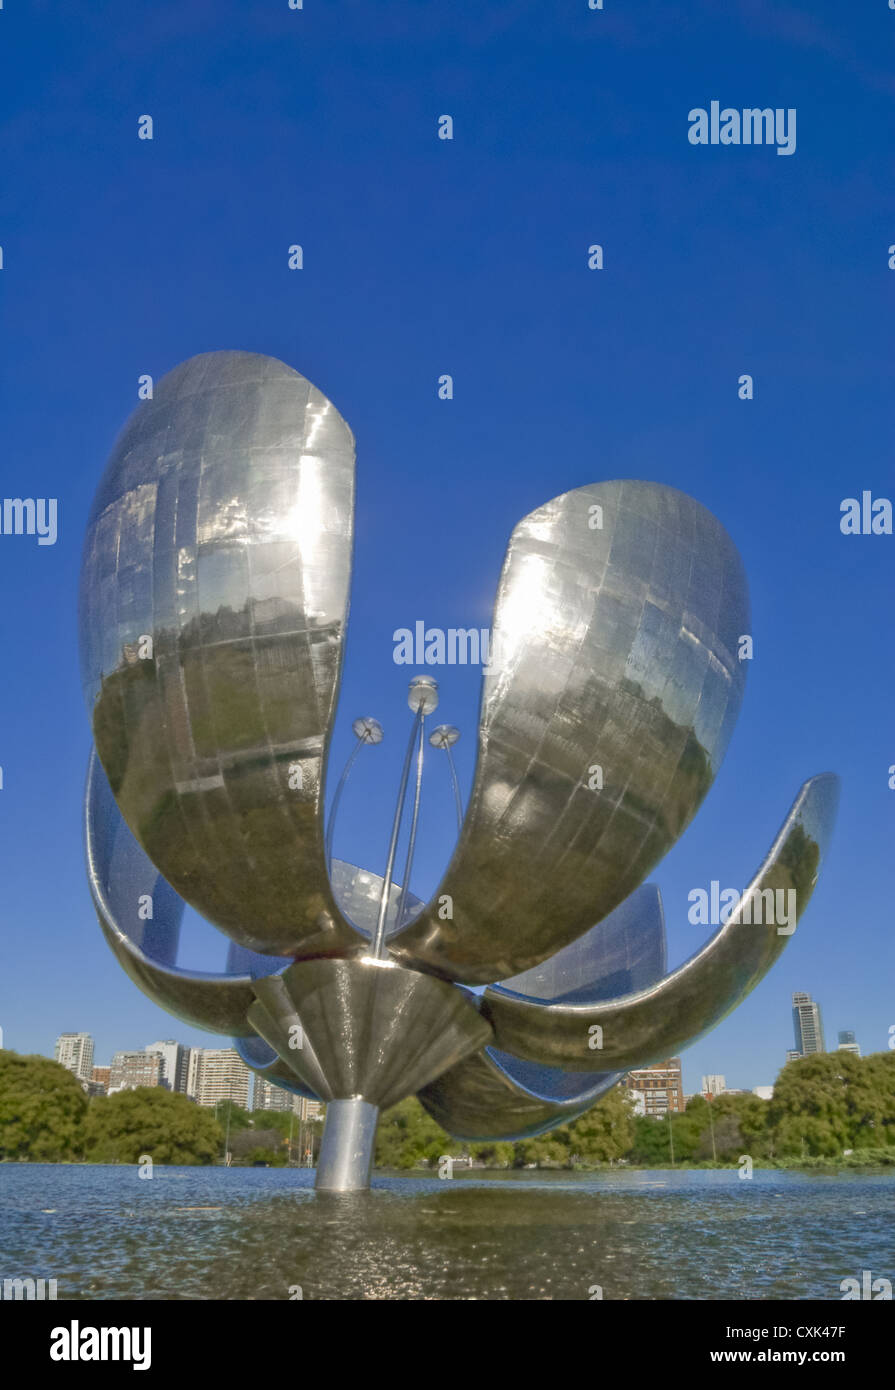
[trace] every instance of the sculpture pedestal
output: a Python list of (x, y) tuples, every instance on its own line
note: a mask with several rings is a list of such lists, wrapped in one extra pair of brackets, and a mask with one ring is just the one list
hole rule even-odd
[(350, 1099), (334, 1100), (327, 1104), (325, 1125), (317, 1167), (315, 1185), (318, 1191), (348, 1192), (369, 1189), (379, 1108), (356, 1096)]
[(491, 1027), (477, 1012), (472, 996), (445, 981), (402, 967), (389, 959), (361, 958), (314, 958), (295, 962), (280, 974), (252, 981), (255, 1000), (246, 1014), (257, 1033), (279, 1057), (279, 1063), (313, 1095), (326, 1101), (327, 1111), (316, 1181), (317, 1190), (349, 1192), (368, 1189), (378, 1114), (415, 1093), (463, 1059), (483, 1049), (493, 1037)]

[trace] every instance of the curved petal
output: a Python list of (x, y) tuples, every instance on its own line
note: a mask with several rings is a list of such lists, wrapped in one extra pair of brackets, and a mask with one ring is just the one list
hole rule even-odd
[[(839, 782), (833, 774), (822, 774), (804, 783), (766, 858), (731, 917), (695, 956), (655, 985), (619, 999), (590, 1003), (541, 1003), (498, 987), (485, 991), (481, 1010), (493, 1025), (497, 1045), (516, 1056), (575, 1070), (637, 1067), (659, 1057), (673, 1055), (719, 1023), (754, 988), (781, 953), (814, 890), (835, 819)], [(591, 1052), (590, 1043), (595, 1025), (602, 1029), (602, 1047)], [(769, 890), (773, 895), (773, 920), (769, 922)]]
[(457, 1138), (473, 1140), (511, 1140), (534, 1136), (571, 1121), (590, 1108), (623, 1077), (624, 1071), (601, 1075), (568, 1073), (545, 1067), (532, 1067), (492, 1048), (486, 1048), (454, 1066), (418, 1093), (418, 1099), (440, 1125)]
[[(150, 1000), (190, 1025), (216, 1033), (252, 1036), (254, 1032), (247, 1020), (247, 1011), (254, 1001), (251, 976), (216, 975), (182, 970), (174, 965), (184, 904), (167, 884), (133, 837), (121, 815), (104, 772), (95, 752), (91, 752), (85, 798), (85, 833), (88, 880), (99, 922), (107, 941), (126, 973)], [(145, 920), (140, 911), (147, 901), (152, 902), (152, 917)]]
[(318, 1101), (322, 1098), (300, 1081), (293, 1071), (284, 1064), (272, 1047), (259, 1037), (233, 1039), (233, 1045), (244, 1064), (258, 1076), (290, 1093), (311, 1100)]
[[(333, 893), (339, 910), (352, 928), (358, 932), (358, 952), (364, 949), (360, 939), (366, 942), (372, 937), (376, 924), (383, 880), (382, 876), (339, 859), (333, 859), (331, 863), (331, 877)], [(228, 952), (227, 969), (235, 973), (248, 973), (255, 979), (281, 972), (294, 961), (291, 956), (276, 956), (255, 952), (231, 940)], [(401, 886), (393, 882), (390, 889), (389, 900), (390, 908), (395, 908), (402, 892)], [(409, 909), (421, 908), (424, 904), (408, 891), (406, 898)]]
[(359, 1097), (384, 1108), (413, 1093), (462, 1057), (479, 1049), (492, 1035), (467, 992), (434, 977), (402, 969), (392, 963), (365, 957), (358, 959), (324, 959), (299, 961), (282, 975), (254, 982), (256, 1001), (248, 1014), (253, 1027), (303, 1083), (327, 1100)]
[(497, 990), (557, 1002), (575, 1002), (614, 998), (647, 987), (662, 978), (666, 968), (666, 937), (661, 895), (656, 884), (644, 884), (587, 933), (536, 967), (502, 982)]
[[(331, 876), (335, 898), (341, 912), (348, 921), (366, 940), (370, 940), (375, 932), (383, 880), (382, 876), (338, 859), (333, 859)], [(389, 892), (389, 917), (396, 913), (402, 890), (401, 885), (392, 881)], [(408, 911), (421, 909), (425, 904), (408, 890), (405, 902)]]
[(245, 352), (215, 352), (194, 357), (167, 374), (131, 416), (113, 450), (90, 514), (82, 566), (80, 615), (82, 676), (96, 747), (125, 820), (144, 850), (179, 895), (241, 945), (262, 953), (294, 955), (352, 948), (359, 939), (336, 908), (327, 874), (322, 831), (323, 779), (330, 729), (338, 692), (350, 581), (354, 494), (354, 439), (333, 404), (300, 374), (273, 358)]
[[(449, 1070), (419, 1093), (419, 1099), (444, 1128), (458, 1137), (473, 1139), (513, 1139), (537, 1135), (575, 1118), (588, 1109), (625, 1075), (622, 1071), (596, 1074), (588, 1070), (572, 1072), (521, 1059), (490, 1045)], [(666, 967), (666, 942), (661, 896), (655, 884), (643, 885), (591, 931), (537, 967), (502, 983), (493, 992), (555, 1003), (613, 998), (659, 981)]]
[[(495, 663), (484, 679), (476, 774), (467, 816), (449, 869), (424, 914), (388, 942), (396, 958), (468, 983), (486, 983), (529, 969), (586, 931), (632, 893), (685, 829), (713, 781), (739, 709), (745, 670), (737, 658), (737, 638), (749, 630), (746, 581), (738, 553), (721, 524), (696, 501), (667, 486), (625, 481), (595, 484), (557, 497), (525, 518), (513, 532), (501, 577), (494, 617)], [(452, 901), (453, 920), (441, 921), (436, 906), (446, 894)]]

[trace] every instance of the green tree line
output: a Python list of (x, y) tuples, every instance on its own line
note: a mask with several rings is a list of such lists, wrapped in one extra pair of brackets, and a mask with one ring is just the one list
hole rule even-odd
[[(249, 1113), (227, 1100), (214, 1109), (201, 1107), (184, 1096), (159, 1087), (141, 1088), (88, 1099), (76, 1077), (55, 1062), (39, 1056), (24, 1056), (0, 1050), (0, 1161), (136, 1163), (146, 1154), (157, 1164), (206, 1165), (223, 1159), (225, 1140), (235, 1163), (287, 1164), (290, 1150), (290, 1115), (280, 1112)], [(318, 1139), (322, 1124), (303, 1125), (304, 1147)], [(299, 1124), (294, 1119), (292, 1152), (298, 1159)]]
[[(851, 1162), (895, 1162), (895, 1051), (873, 1054), (863, 1059), (839, 1051), (789, 1062), (779, 1074), (771, 1102), (749, 1095), (723, 1095), (708, 1103), (703, 1096), (691, 1097), (685, 1112), (660, 1119), (634, 1115), (630, 1094), (618, 1086), (579, 1119), (539, 1137), (515, 1141), (466, 1142), (447, 1135), (413, 1097), (384, 1113), (377, 1136), (376, 1166), (404, 1170), (437, 1163), (445, 1156), (509, 1169), (530, 1166), (568, 1168), (622, 1162), (644, 1166), (710, 1163), (731, 1164), (748, 1154), (755, 1163), (786, 1164), (838, 1161), (851, 1150)], [(76, 1078), (52, 1060), (0, 1050), (0, 1161), (137, 1163), (143, 1154), (162, 1164), (206, 1164), (221, 1160), (226, 1142), (235, 1163), (282, 1165), (299, 1156), (298, 1120), (284, 1112), (257, 1112), (253, 1115), (226, 1101), (215, 1112), (161, 1088), (146, 1088), (88, 1099)], [(320, 1124), (302, 1126), (302, 1147), (318, 1149)]]

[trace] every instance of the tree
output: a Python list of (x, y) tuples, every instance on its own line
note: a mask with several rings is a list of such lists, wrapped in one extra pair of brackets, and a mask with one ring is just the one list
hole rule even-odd
[(895, 1146), (895, 1051), (885, 1051), (860, 1059), (860, 1067), (852, 1076), (847, 1095), (852, 1145), (853, 1149)]
[[(768, 1130), (769, 1102), (749, 1093), (748, 1095), (722, 1095), (714, 1102), (718, 1107), (718, 1113), (724, 1115), (730, 1113), (735, 1114), (741, 1138), (740, 1154), (745, 1153), (754, 1158), (764, 1158), (769, 1156), (769, 1134)], [(731, 1156), (739, 1158), (739, 1154)]]
[(660, 1118), (644, 1115), (635, 1117), (633, 1142), (629, 1157), (634, 1163), (645, 1166), (665, 1167), (671, 1163), (673, 1157), (675, 1163), (690, 1161), (696, 1146), (696, 1126), (694, 1121), (687, 1122), (687, 1116), (670, 1112)]
[(10, 1051), (0, 1051), (0, 1160), (47, 1162), (70, 1161), (80, 1157), (82, 1141), (82, 1122), (87, 1109), (87, 1099), (80, 1083), (74, 1075), (54, 1061), (38, 1056), (22, 1056)]
[(625, 1088), (616, 1085), (594, 1106), (566, 1127), (570, 1153), (585, 1162), (602, 1163), (614, 1161), (628, 1154), (634, 1141), (634, 1099)]
[(587, 1111), (569, 1124), (560, 1126), (541, 1135), (517, 1141), (515, 1147), (516, 1166), (535, 1165), (547, 1167), (574, 1167), (576, 1163), (593, 1164), (609, 1162), (622, 1158), (630, 1151), (634, 1136), (633, 1100), (624, 1088), (616, 1086)]
[(423, 1161), (430, 1163), (437, 1162), (439, 1158), (456, 1152), (458, 1142), (445, 1133), (429, 1115), (415, 1097), (409, 1097), (387, 1111), (382, 1118), (377, 1131), (375, 1158), (376, 1167), (411, 1169)]
[(287, 1166), (287, 1158), (285, 1150), (259, 1146), (248, 1150), (244, 1156), (243, 1166), (258, 1166), (281, 1167)]
[(518, 1141), (515, 1146), (517, 1166), (535, 1165), (539, 1167), (564, 1167), (571, 1166), (571, 1151), (568, 1140), (568, 1127), (562, 1126), (547, 1133)]
[(243, 1129), (231, 1136), (230, 1149), (235, 1161), (257, 1162), (264, 1161), (276, 1166), (284, 1166), (288, 1158), (287, 1150), (288, 1140), (284, 1138), (279, 1128), (256, 1129)]
[(212, 1163), (220, 1151), (225, 1136), (212, 1111), (197, 1105), (184, 1096), (161, 1088), (137, 1088), (91, 1099), (84, 1127), (85, 1154), (90, 1161), (98, 1163), (137, 1163), (142, 1155), (148, 1155), (154, 1163), (199, 1165)]
[[(498, 1140), (489, 1140), (479, 1142), (467, 1143), (463, 1145), (471, 1158), (479, 1161), (492, 1168), (509, 1168), (514, 1165), (516, 1154), (516, 1146), (512, 1141)], [(455, 1156), (458, 1141), (452, 1140)]]
[(884, 1147), (895, 1141), (895, 1053), (880, 1053), (861, 1059), (849, 1053), (839, 1051), (803, 1057), (786, 1065), (777, 1078), (768, 1118), (777, 1152), (785, 1156), (840, 1156), (845, 1148)]
[[(323, 1129), (323, 1119), (307, 1119), (301, 1122), (297, 1113), (290, 1111), (254, 1112), (254, 1124), (263, 1123), (265, 1129), (276, 1129), (282, 1137), (285, 1145), (286, 1161), (290, 1158), (297, 1163), (303, 1163), (306, 1153), (319, 1154), (319, 1147)], [(291, 1151), (289, 1145), (290, 1135), (291, 1136)]]
[(744, 1152), (754, 1159), (767, 1157), (767, 1103), (754, 1095), (722, 1095), (708, 1102), (702, 1094), (691, 1097), (680, 1126), (674, 1133), (676, 1157), (699, 1162), (716, 1159), (720, 1163), (736, 1162)]
[(230, 1099), (225, 1099), (216, 1104), (213, 1111), (225, 1135), (229, 1117), (229, 1129), (230, 1133), (251, 1128), (254, 1122), (252, 1116), (247, 1110), (243, 1109)]

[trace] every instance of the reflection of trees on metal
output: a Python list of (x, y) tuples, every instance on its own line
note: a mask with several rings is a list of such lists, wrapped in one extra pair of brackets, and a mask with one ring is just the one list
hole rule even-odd
[[(762, 978), (788, 937), (743, 921), (740, 909), (690, 961), (665, 977), (664, 925), (658, 891), (643, 881), (686, 828), (714, 779), (738, 713), (745, 676), (736, 645), (749, 628), (745, 580), (737, 552), (720, 524), (694, 500), (666, 486), (639, 482), (598, 483), (558, 496), (520, 521), (511, 538), (498, 589), (492, 636), (501, 661), (485, 672), (474, 781), (453, 858), (428, 905), (409, 894), (409, 854), (400, 884), (333, 858), (323, 822), (325, 766), (338, 692), (350, 584), (355, 442), (342, 417), (315, 387), (280, 361), (226, 351), (195, 357), (168, 374), (126, 424), (98, 490), (87, 531), (81, 589), (82, 669), (95, 743), (86, 796), (88, 868), (100, 923), (123, 968), (152, 999), (190, 1023), (234, 1036), (246, 1064), (279, 1086), (329, 1103), (317, 1186), (365, 1187), (379, 1109), (415, 1092), (444, 1127), (462, 1137), (532, 1135), (583, 1112), (629, 1068), (676, 1050), (718, 1022)], [(836, 778), (826, 775), (805, 783), (744, 900), (769, 888), (796, 888), (800, 913), (812, 893), (835, 812)], [(226, 973), (200, 976), (175, 964), (184, 901), (231, 938)], [(424, 717), (436, 704), (433, 682), (411, 685), (414, 721), (402, 787), (417, 756), (413, 804), (418, 810)], [(372, 720), (354, 727), (359, 747), (382, 736)], [(431, 741), (450, 755), (453, 726), (440, 726)], [(488, 985), (480, 997), (462, 986)]]

